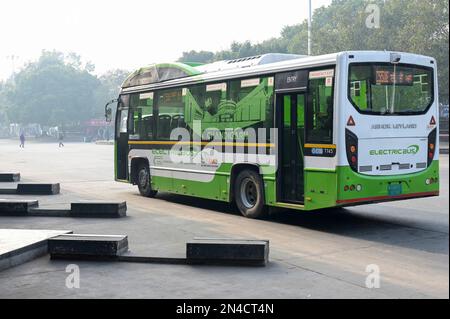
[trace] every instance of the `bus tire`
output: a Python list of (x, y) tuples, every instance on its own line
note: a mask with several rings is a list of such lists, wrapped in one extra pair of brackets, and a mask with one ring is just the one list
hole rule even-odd
[(150, 172), (148, 164), (141, 164), (138, 169), (137, 174), (137, 183), (140, 194), (143, 196), (152, 198), (156, 196), (157, 192), (158, 191), (152, 190), (150, 180)]
[(237, 207), (243, 216), (250, 218), (261, 218), (267, 214), (267, 208), (264, 203), (264, 188), (261, 176), (256, 172), (252, 170), (243, 170), (238, 175), (235, 181), (234, 190), (234, 196)]

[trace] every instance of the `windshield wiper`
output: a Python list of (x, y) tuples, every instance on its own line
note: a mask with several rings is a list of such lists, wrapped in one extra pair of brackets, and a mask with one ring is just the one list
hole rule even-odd
[(394, 76), (392, 90), (392, 95), (391, 108), (390, 112), (392, 115), (395, 111), (395, 101), (396, 83), (396, 77), (397, 79), (396, 72), (396, 68), (397, 64), (394, 64), (394, 71), (393, 78)]

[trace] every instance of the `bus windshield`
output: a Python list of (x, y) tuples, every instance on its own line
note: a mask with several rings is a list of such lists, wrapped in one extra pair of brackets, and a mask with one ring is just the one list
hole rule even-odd
[(348, 90), (349, 98), (352, 103), (361, 113), (382, 115), (387, 114), (406, 115), (421, 114), (427, 111), (433, 101), (433, 69), (424, 67), (398, 64), (382, 63), (356, 63), (350, 65), (349, 72), (349, 85)]

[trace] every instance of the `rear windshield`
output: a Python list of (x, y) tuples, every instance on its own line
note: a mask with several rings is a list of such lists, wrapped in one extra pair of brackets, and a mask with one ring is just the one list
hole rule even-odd
[(397, 65), (381, 63), (367, 63), (361, 64), (351, 64), (349, 70), (349, 98), (354, 106), (362, 113), (373, 114), (389, 114), (406, 115), (421, 114), (428, 110), (434, 99), (433, 92), (433, 69), (419, 66), (404, 65), (400, 64)]

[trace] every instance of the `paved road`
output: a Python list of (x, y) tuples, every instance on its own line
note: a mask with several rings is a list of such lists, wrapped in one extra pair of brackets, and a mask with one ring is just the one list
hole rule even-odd
[[(20, 266), (0, 272), (0, 298), (59, 298), (99, 297), (134, 298), (355, 298), (449, 298), (449, 227), (448, 154), (441, 157), (441, 183), (442, 195), (438, 198), (419, 199), (311, 213), (283, 212), (265, 220), (250, 220), (242, 217), (231, 208), (221, 203), (166, 194), (150, 199), (140, 197), (135, 186), (113, 182), (113, 147), (108, 145), (81, 144), (68, 144), (60, 150), (56, 144), (28, 144), (25, 149), (19, 149), (15, 142), (0, 140), (0, 171), (20, 171), (23, 181), (61, 182), (62, 194), (55, 196), (23, 196), (19, 198), (37, 198), (45, 207), (64, 207), (73, 199), (127, 200), (129, 217), (115, 220), (56, 218), (36, 218), (4, 217), (0, 219), (0, 228), (70, 229), (77, 233), (128, 234), (131, 250), (137, 253), (158, 256), (184, 256), (185, 242), (195, 237), (269, 238), (271, 247), (270, 264), (264, 268), (219, 267), (113, 263), (79, 262), (81, 277), (81, 289), (69, 289), (65, 286), (67, 262), (50, 260), (44, 257)], [(366, 284), (366, 266), (376, 264), (381, 272), (380, 289), (367, 289)], [(18, 196), (0, 195), (4, 199)]]

